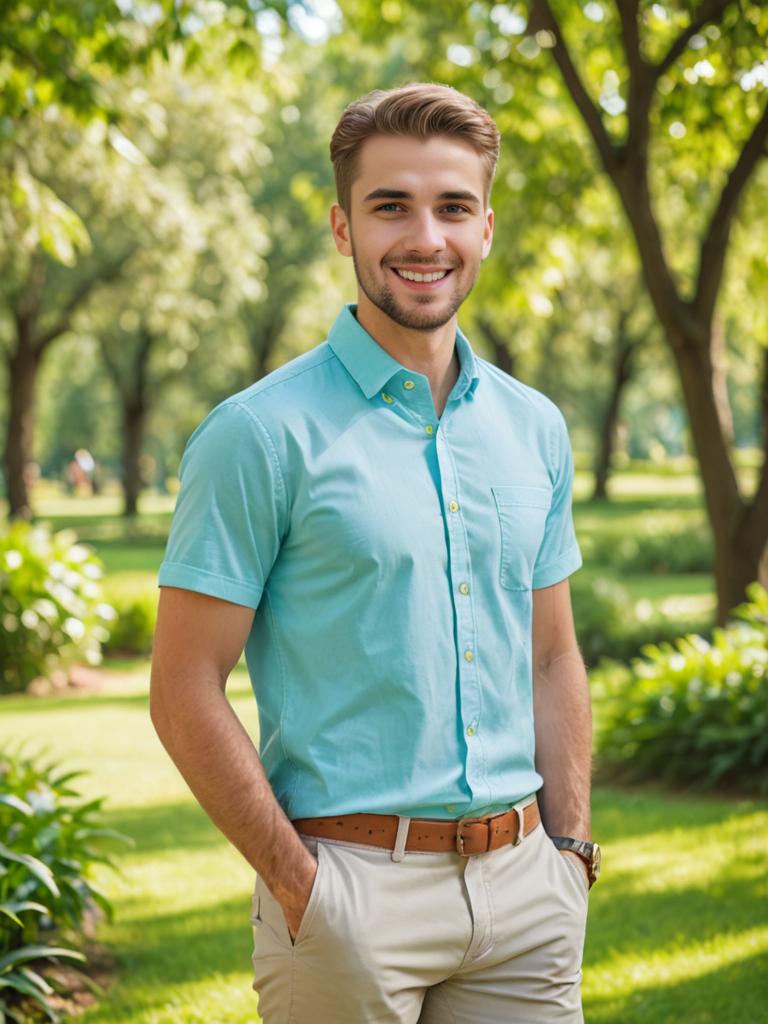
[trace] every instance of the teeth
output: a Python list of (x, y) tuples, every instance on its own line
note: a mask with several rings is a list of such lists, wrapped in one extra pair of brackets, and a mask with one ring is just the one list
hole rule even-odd
[(443, 278), (447, 275), (448, 271), (444, 271), (425, 274), (395, 268), (398, 275), (410, 281), (419, 282), (431, 282), (439, 280)]

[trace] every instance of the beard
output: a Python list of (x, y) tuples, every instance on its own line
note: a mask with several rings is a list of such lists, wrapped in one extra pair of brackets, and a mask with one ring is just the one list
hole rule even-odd
[[(385, 283), (377, 281), (359, 264), (353, 243), (352, 248), (353, 265), (358, 284), (370, 302), (397, 324), (408, 329), (423, 331), (433, 331), (443, 326), (452, 319), (474, 286), (479, 268), (466, 287), (462, 289), (458, 283), (458, 274), (447, 304), (439, 309), (430, 310), (430, 305), (434, 302), (435, 296), (429, 294), (413, 295), (419, 309), (408, 309), (399, 303), (390, 287)], [(460, 267), (451, 267), (451, 271), (458, 271)], [(385, 274), (389, 268), (384, 267)]]

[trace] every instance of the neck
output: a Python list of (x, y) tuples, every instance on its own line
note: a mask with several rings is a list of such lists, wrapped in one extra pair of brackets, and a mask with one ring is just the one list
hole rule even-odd
[(403, 366), (428, 377), (437, 415), (441, 415), (450, 392), (459, 376), (459, 361), (455, 349), (457, 318), (455, 313), (447, 323), (433, 330), (418, 330), (402, 326), (394, 321), (371, 302), (363, 293), (359, 293), (356, 317), (361, 326), (383, 349)]

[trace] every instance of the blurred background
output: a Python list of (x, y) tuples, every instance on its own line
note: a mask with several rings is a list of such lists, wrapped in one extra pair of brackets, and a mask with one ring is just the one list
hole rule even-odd
[[(327, 143), (344, 105), (371, 89), (428, 79), (454, 85), (487, 107), (503, 135), (493, 194), (495, 245), (460, 319), (477, 352), (556, 401), (566, 417), (576, 455), (574, 514), (585, 565), (571, 580), (578, 636), (588, 665), (595, 709), (595, 837), (605, 846), (606, 872), (593, 893), (584, 968), (587, 1021), (768, 1021), (768, 783), (768, 18), (767, 5), (749, 0), (459, 2), (336, 0), (88, 0), (5, 0), (0, 27), (0, 637), (0, 1014), (19, 1021), (52, 1012), (92, 1022), (257, 1022), (248, 973), (250, 872), (198, 810), (149, 727), (146, 700), (159, 567), (174, 505), (179, 462), (187, 437), (214, 404), (323, 340), (341, 305), (356, 296), (351, 267), (334, 253), (327, 222), (334, 191)], [(259, 722), (242, 667), (227, 692), (256, 741)], [(70, 953), (41, 955), (41, 943)]]

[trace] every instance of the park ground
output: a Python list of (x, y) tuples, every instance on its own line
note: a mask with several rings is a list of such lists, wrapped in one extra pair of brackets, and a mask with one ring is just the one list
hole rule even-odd
[[(257, 1000), (250, 987), (250, 895), (254, 880), (251, 870), (206, 819), (160, 745), (148, 717), (148, 660), (110, 660), (103, 666), (94, 686), (38, 697), (4, 697), (0, 719), (0, 746), (23, 741), (27, 750), (44, 749), (70, 766), (88, 772), (78, 783), (84, 797), (105, 797), (105, 824), (130, 836), (136, 845), (119, 855), (120, 871), (99, 870), (97, 880), (115, 905), (115, 920), (100, 924), (97, 937), (113, 954), (114, 964), (105, 995), (77, 1018), (85, 1024), (257, 1024)], [(594, 793), (594, 832), (604, 849), (604, 875), (591, 894), (584, 968), (584, 1013), (589, 1024), (715, 1024), (768, 1023), (768, 802), (737, 794), (670, 793), (652, 785), (628, 789), (601, 783)], [(127, 592), (153, 586), (170, 514), (171, 499), (147, 497), (137, 524), (129, 529), (116, 517), (117, 501), (111, 497), (64, 501), (54, 493), (41, 497), (39, 512), (58, 526), (72, 526), (95, 546), (106, 565), (108, 586)], [(625, 531), (652, 515), (673, 529), (700, 521), (700, 498), (692, 476), (623, 475), (613, 504), (584, 502), (587, 480), (577, 476), (575, 513), (578, 533)], [(635, 598), (663, 611), (706, 616), (713, 608), (711, 579), (701, 573), (676, 576), (639, 575), (624, 581)], [(227, 692), (239, 717), (257, 741), (259, 720), (243, 666), (234, 673)]]

